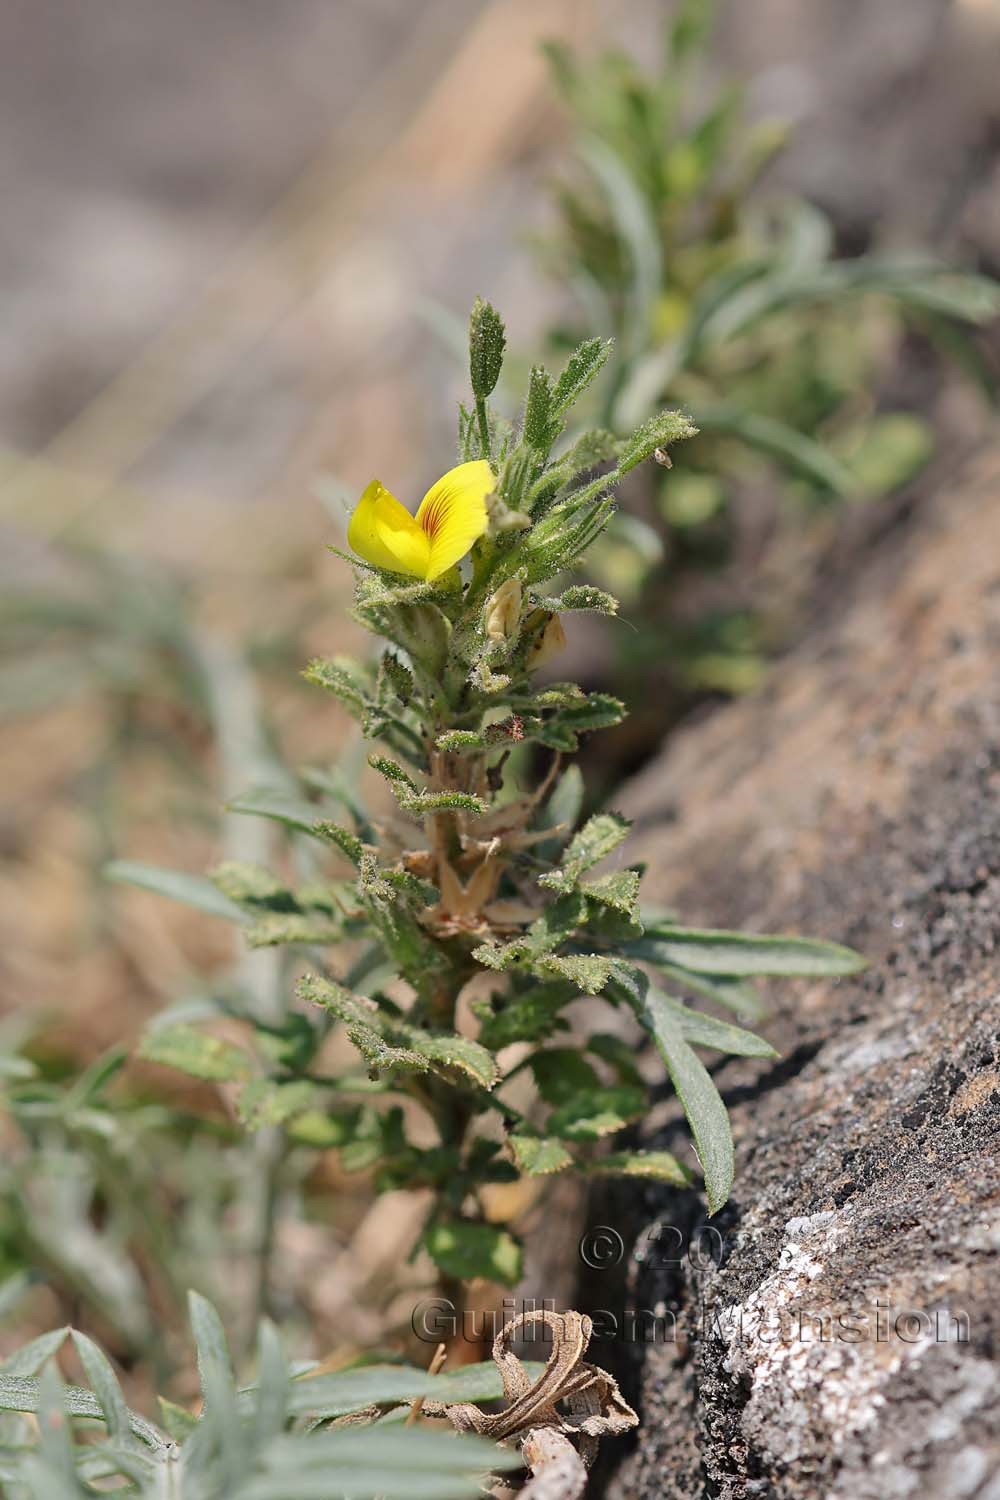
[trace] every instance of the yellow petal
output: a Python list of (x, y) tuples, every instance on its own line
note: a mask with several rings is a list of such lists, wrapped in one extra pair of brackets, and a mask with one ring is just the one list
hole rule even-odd
[(366, 561), (378, 567), (426, 579), (432, 545), (426, 532), (392, 494), (377, 480), (373, 480), (365, 489), (350, 519), (347, 536), (350, 547)]
[(461, 464), (447, 472), (426, 494), (417, 512), (416, 520), (429, 539), (430, 557), (425, 577), (430, 581), (438, 577), (462, 558), (487, 528), (485, 499), (495, 488), (495, 478), (487, 461), (479, 460)]

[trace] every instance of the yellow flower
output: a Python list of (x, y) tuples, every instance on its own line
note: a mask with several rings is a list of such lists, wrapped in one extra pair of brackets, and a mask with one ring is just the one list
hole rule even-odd
[(487, 528), (486, 498), (495, 488), (495, 478), (487, 461), (479, 460), (458, 465), (442, 476), (424, 496), (415, 517), (376, 479), (366, 487), (350, 519), (347, 541), (354, 552), (372, 565), (432, 582), (460, 560)]

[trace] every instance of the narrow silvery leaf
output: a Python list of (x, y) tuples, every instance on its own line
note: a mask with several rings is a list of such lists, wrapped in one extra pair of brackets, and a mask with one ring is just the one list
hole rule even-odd
[(758, 936), (720, 930), (689, 929), (663, 924), (648, 927), (641, 942), (642, 956), (655, 963), (661, 960), (679, 965), (696, 973), (739, 976), (767, 975), (791, 977), (832, 976), (852, 974), (866, 968), (866, 961), (854, 951), (838, 944), (796, 937)]
[(238, 922), (246, 920), (242, 909), (226, 898), (207, 877), (148, 865), (137, 861), (117, 860), (105, 866), (105, 876), (111, 880), (140, 887), (210, 914)]
[(749, 1031), (691, 1009), (667, 997), (663, 997), (665, 1002), (673, 1007), (679, 1019), (684, 1037), (691, 1044), (710, 1048), (734, 1055), (752, 1057), (773, 1058), (779, 1054), (762, 1038)]
[(37, 1375), (62, 1346), (70, 1329), (66, 1326), (41, 1335), (21, 1347), (0, 1364), (0, 1375), (23, 1377), (29, 1377)]
[(654, 990), (650, 990), (643, 1004), (647, 1023), (666, 1066), (690, 1126), (703, 1171), (710, 1212), (715, 1213), (725, 1204), (731, 1191), (734, 1174), (734, 1150), (726, 1107), (713, 1081), (685, 1038), (680, 1017), (664, 997)]
[(213, 1304), (195, 1290), (188, 1293), (189, 1314), (196, 1345), (199, 1374), (202, 1379), (202, 1394), (208, 1398), (204, 1377), (206, 1370), (215, 1370), (232, 1382), (233, 1374), (228, 1346), (220, 1317)]
[(262, 1446), (284, 1429), (291, 1386), (289, 1370), (278, 1332), (271, 1321), (266, 1319), (261, 1322), (258, 1334), (259, 1377), (255, 1426), (258, 1438)]
[(117, 1377), (107, 1357), (88, 1336), (74, 1329), (72, 1333), (73, 1341), (87, 1377), (100, 1404), (109, 1433), (115, 1439), (129, 1446), (134, 1441), (130, 1429), (128, 1409)]
[(38, 1409), (39, 1445), (42, 1459), (52, 1468), (53, 1479), (57, 1476), (65, 1480), (75, 1494), (80, 1493), (76, 1485), (72, 1434), (62, 1378), (54, 1361), (46, 1366), (38, 1383)]

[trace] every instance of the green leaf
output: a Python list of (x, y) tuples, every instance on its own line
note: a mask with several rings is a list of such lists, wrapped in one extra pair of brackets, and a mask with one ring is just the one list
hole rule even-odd
[(424, 1032), (416, 1028), (407, 1028), (406, 1034), (416, 1052), (428, 1059), (436, 1072), (459, 1072), (487, 1089), (492, 1089), (499, 1078), (499, 1070), (492, 1054), (479, 1043), (458, 1035)]
[(339, 825), (326, 821), (320, 821), (313, 826), (313, 831), (316, 836), (334, 845), (355, 867), (359, 869), (366, 846), (358, 836)]
[(392, 642), (404, 651), (422, 676), (422, 680), (436, 689), (447, 663), (452, 627), (444, 613), (430, 599), (413, 600), (399, 597), (399, 591), (392, 593), (376, 583), (374, 590), (360, 596), (354, 615), (366, 628)]
[(171, 1024), (152, 1029), (142, 1038), (138, 1054), (148, 1061), (171, 1067), (191, 1076), (210, 1081), (228, 1082), (248, 1079), (253, 1071), (253, 1062), (249, 1055), (236, 1045), (183, 1024)]
[(614, 970), (614, 960), (599, 954), (582, 954), (565, 956), (547, 956), (536, 960), (535, 969), (545, 974), (557, 974), (570, 980), (586, 994), (595, 995), (601, 993)]
[(655, 990), (648, 990), (643, 1007), (643, 1015), (663, 1059), (690, 1126), (703, 1171), (710, 1212), (715, 1213), (725, 1204), (731, 1191), (734, 1174), (734, 1150), (726, 1107), (713, 1081), (685, 1038), (681, 1019), (673, 1006)]
[(517, 1240), (506, 1230), (490, 1224), (455, 1219), (430, 1226), (423, 1236), (422, 1243), (439, 1269), (447, 1275), (463, 1280), (479, 1277), (513, 1286), (520, 1280), (522, 1265), (522, 1252)]
[(323, 688), (337, 698), (357, 720), (363, 721), (372, 704), (367, 690), (368, 686), (361, 674), (357, 663), (346, 657), (336, 657), (328, 660), (318, 658), (311, 661), (302, 674), (306, 681)]
[(415, 690), (413, 675), (403, 662), (392, 652), (387, 650), (383, 653), (380, 664), (378, 683), (378, 694), (380, 701), (390, 701), (395, 697), (405, 708), (413, 698)]
[(225, 861), (208, 872), (209, 879), (228, 900), (240, 905), (247, 904), (282, 909), (286, 911), (294, 909), (295, 902), (290, 891), (268, 870), (262, 865), (237, 861)]
[(368, 764), (389, 781), (394, 791), (399, 787), (405, 788), (415, 794), (418, 789), (416, 784), (403, 767), (389, 758), (375, 754), (368, 756)]
[(590, 900), (612, 908), (634, 919), (637, 911), (640, 887), (640, 874), (633, 870), (610, 872), (580, 886), (582, 892)]
[(640, 943), (628, 947), (627, 951), (650, 962), (675, 964), (699, 974), (741, 976), (764, 975), (792, 977), (838, 976), (856, 973), (866, 967), (866, 960), (851, 949), (829, 942), (787, 936), (758, 936), (720, 930), (689, 929), (663, 924), (649, 926)]
[(367, 1024), (356, 1024), (347, 1026), (347, 1038), (362, 1054), (369, 1066), (369, 1070), (376, 1073), (400, 1068), (412, 1072), (424, 1072), (429, 1070), (430, 1062), (414, 1049), (396, 1044), (386, 1039), (378, 1030)]
[(255, 948), (292, 944), (315, 945), (327, 945), (342, 941), (345, 929), (341, 924), (320, 912), (302, 913), (288, 913), (270, 912), (251, 924), (246, 931), (246, 939), (250, 947)]
[(617, 1131), (640, 1117), (648, 1108), (645, 1089), (628, 1086), (614, 1086), (594, 1089), (575, 1096), (551, 1112), (545, 1127), (549, 1135), (572, 1140), (594, 1140)]
[(549, 889), (566, 892), (572, 889), (582, 873), (608, 855), (624, 841), (630, 830), (630, 823), (619, 814), (611, 812), (595, 815), (574, 835), (563, 854), (559, 869), (539, 877), (539, 884)]
[(336, 1015), (347, 1025), (348, 1037), (372, 1066), (381, 1069), (399, 1067), (419, 1071), (432, 1070), (445, 1076), (457, 1072), (489, 1090), (496, 1082), (499, 1075), (493, 1055), (478, 1042), (451, 1033), (431, 1032), (385, 1016), (372, 1001), (351, 994), (342, 986), (314, 975), (306, 975), (299, 982), (296, 993), (307, 1003), (317, 1004)]
[(667, 449), (672, 443), (695, 436), (698, 430), (687, 416), (679, 411), (667, 411), (651, 418), (639, 427), (625, 444), (618, 465), (618, 472), (624, 475), (652, 456), (659, 449)]
[(599, 1076), (579, 1051), (574, 1048), (542, 1048), (531, 1057), (530, 1068), (539, 1094), (548, 1104), (559, 1105), (583, 1093), (600, 1089), (601, 1083)]
[(574, 1158), (559, 1141), (528, 1135), (512, 1134), (507, 1139), (517, 1167), (528, 1176), (539, 1176), (557, 1173), (573, 1165)]
[(665, 1151), (616, 1152), (600, 1158), (589, 1166), (588, 1171), (594, 1175), (607, 1175), (655, 1180), (679, 1187), (688, 1186), (693, 1178), (691, 1172), (669, 1152)]
[(600, 372), (610, 355), (613, 346), (611, 341), (596, 337), (582, 342), (570, 357), (556, 382), (552, 398), (551, 411), (553, 416), (561, 416), (575, 403)]
[(548, 983), (533, 983), (527, 992), (504, 997), (500, 1008), (494, 1012), (488, 999), (473, 1003), (474, 1012), (481, 1020), (479, 1039), (490, 1051), (496, 1052), (516, 1041), (536, 1042), (545, 1039), (557, 1031), (566, 1029), (567, 1022), (558, 1015), (559, 1010), (577, 996), (576, 987), (555, 981)]
[(318, 1005), (349, 1025), (382, 1026), (384, 1022), (374, 1001), (353, 994), (342, 985), (314, 974), (306, 974), (300, 978), (296, 986), (296, 994), (304, 1003)]
[(325, 1149), (343, 1146), (355, 1137), (360, 1112), (357, 1108), (345, 1111), (331, 1112), (316, 1108), (297, 1114), (288, 1122), (286, 1127), (289, 1137), (300, 1144)]
[(746, 1019), (760, 1020), (766, 1014), (766, 1010), (757, 992), (750, 983), (727, 976), (707, 976), (664, 961), (653, 956), (658, 950), (654, 947), (647, 956), (638, 950), (642, 948), (645, 938), (629, 944), (629, 951), (637, 957), (646, 957), (655, 964), (662, 976), (690, 990), (696, 994), (712, 1000)]
[(105, 866), (104, 874), (110, 880), (143, 888), (207, 913), (241, 923), (245, 920), (245, 914), (236, 904), (225, 897), (210, 880), (205, 877), (128, 860), (115, 860)]
[(241, 1123), (249, 1129), (256, 1130), (268, 1126), (281, 1125), (308, 1111), (316, 1096), (315, 1086), (305, 1080), (282, 1082), (270, 1079), (258, 1078), (247, 1083), (239, 1095), (236, 1107)]
[(586, 920), (587, 910), (585, 899), (576, 892), (570, 892), (549, 905), (523, 935), (502, 945), (494, 942), (485, 943), (474, 950), (472, 956), (486, 967), (503, 972), (521, 958), (538, 959), (551, 952), (570, 936)]

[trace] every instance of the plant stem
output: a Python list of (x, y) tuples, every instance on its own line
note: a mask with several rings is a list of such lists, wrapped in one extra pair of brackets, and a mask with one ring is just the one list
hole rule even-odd
[(489, 461), (490, 455), (490, 433), (486, 402), (484, 398), (476, 398), (476, 414), (479, 427), (482, 457)]

